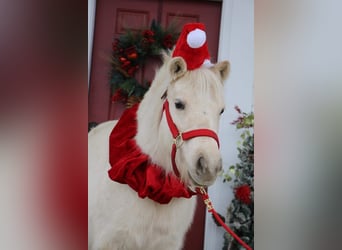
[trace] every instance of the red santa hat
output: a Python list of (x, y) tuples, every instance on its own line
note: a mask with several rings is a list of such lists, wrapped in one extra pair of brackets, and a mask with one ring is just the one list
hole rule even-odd
[(188, 70), (192, 70), (200, 67), (203, 65), (211, 65), (210, 60), (210, 56), (208, 50), (206, 35), (205, 29), (205, 25), (201, 23), (191, 23), (184, 25), (183, 29), (178, 39), (177, 43), (172, 56), (175, 57), (179, 56), (183, 58), (186, 62)]

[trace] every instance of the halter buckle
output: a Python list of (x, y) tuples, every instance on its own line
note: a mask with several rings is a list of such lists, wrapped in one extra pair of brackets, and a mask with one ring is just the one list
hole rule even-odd
[(176, 146), (176, 148), (182, 147), (180, 146), (182, 145), (184, 141), (182, 137), (182, 133), (180, 131), (176, 138), (174, 138), (173, 142)]
[(197, 190), (203, 195), (206, 195), (207, 193), (205, 189), (203, 189), (205, 188), (201, 186), (201, 188), (200, 186)]

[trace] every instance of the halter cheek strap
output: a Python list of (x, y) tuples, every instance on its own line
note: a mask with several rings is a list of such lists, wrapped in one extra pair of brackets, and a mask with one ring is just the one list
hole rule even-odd
[(172, 167), (174, 172), (177, 177), (181, 177), (180, 176), (175, 160), (177, 148), (180, 148), (184, 141), (191, 139), (195, 137), (202, 137), (204, 136), (213, 138), (217, 142), (218, 148), (219, 146), (219, 140), (217, 135), (213, 130), (207, 129), (198, 129), (192, 130), (185, 132), (179, 132), (178, 128), (177, 127), (173, 121), (169, 110), (169, 104), (167, 100), (165, 100), (163, 107), (163, 109), (165, 112), (167, 122), (173, 138), (173, 143), (172, 147), (171, 154)]

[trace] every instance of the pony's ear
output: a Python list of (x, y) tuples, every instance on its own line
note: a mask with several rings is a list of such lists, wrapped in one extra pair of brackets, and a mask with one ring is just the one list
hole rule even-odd
[(214, 65), (212, 68), (214, 71), (218, 72), (222, 82), (227, 78), (230, 71), (230, 65), (229, 61), (223, 61), (221, 62), (220, 62)]
[(173, 57), (169, 63), (169, 70), (171, 77), (173, 81), (179, 78), (184, 75), (187, 71), (187, 66), (185, 60), (181, 57)]

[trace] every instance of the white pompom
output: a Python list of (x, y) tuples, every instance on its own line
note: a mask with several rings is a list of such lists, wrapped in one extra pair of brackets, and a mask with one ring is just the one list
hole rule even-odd
[(214, 64), (213, 65), (209, 59), (205, 59), (202, 65), (202, 67), (209, 68), (213, 66)]
[(203, 30), (199, 29), (196, 29), (192, 31), (187, 35), (187, 44), (192, 48), (200, 48), (205, 43), (206, 39), (206, 34)]

